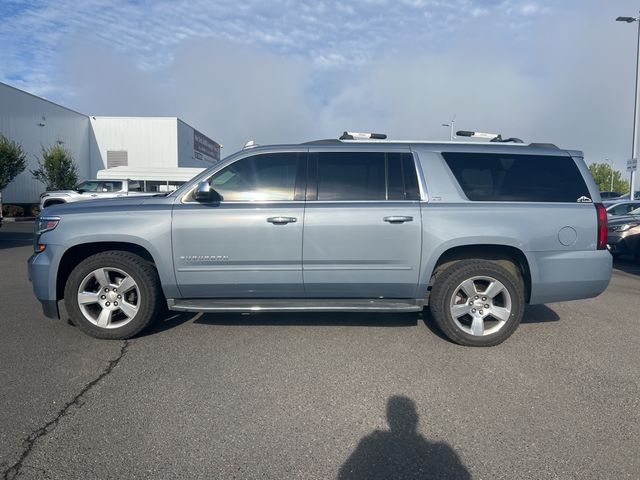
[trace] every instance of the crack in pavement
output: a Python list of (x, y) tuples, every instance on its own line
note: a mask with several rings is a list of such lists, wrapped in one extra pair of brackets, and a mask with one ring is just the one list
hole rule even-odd
[(117, 357), (109, 362), (100, 375), (90, 382), (86, 384), (76, 396), (71, 401), (67, 402), (54, 418), (41, 427), (31, 432), (23, 441), (23, 450), (18, 460), (1, 473), (3, 480), (14, 480), (20, 473), (25, 461), (30, 454), (37, 441), (41, 438), (49, 434), (56, 427), (60, 420), (68, 414), (72, 407), (76, 407), (80, 408), (85, 403), (81, 403), (82, 397), (103, 379), (111, 373), (121, 360), (126, 353), (130, 344), (129, 340), (125, 340)]

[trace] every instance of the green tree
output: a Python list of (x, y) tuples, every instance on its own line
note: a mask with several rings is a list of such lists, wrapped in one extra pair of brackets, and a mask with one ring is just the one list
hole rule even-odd
[(605, 163), (593, 163), (589, 165), (589, 169), (600, 191), (610, 191), (611, 187), (611, 176), (613, 172), (613, 191), (621, 193), (627, 193), (629, 190), (628, 182), (622, 178), (622, 173), (617, 170), (612, 170), (611, 164)]
[(0, 192), (19, 174), (26, 168), (26, 155), (22, 147), (19, 143), (10, 140), (0, 133)]
[(48, 148), (42, 147), (42, 159), (37, 170), (30, 170), (33, 178), (45, 184), (47, 190), (59, 190), (72, 189), (78, 182), (78, 173), (76, 164), (70, 152), (62, 146), (62, 142), (58, 142)]

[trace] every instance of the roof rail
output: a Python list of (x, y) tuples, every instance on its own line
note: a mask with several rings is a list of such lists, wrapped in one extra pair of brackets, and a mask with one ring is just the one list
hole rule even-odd
[(525, 143), (520, 139), (515, 137), (511, 137), (503, 139), (501, 134), (487, 133), (482, 132), (468, 131), (461, 130), (456, 132), (456, 136), (473, 137), (487, 139), (491, 142), (508, 143), (506, 142), (519, 143)]
[(553, 148), (558, 149), (559, 147), (554, 144), (550, 143), (531, 143), (527, 146), (533, 147), (546, 148)]
[(304, 142), (303, 141), (302, 145), (340, 145), (343, 143), (339, 140), (335, 139), (318, 139), (320, 140), (316, 140)]
[(368, 140), (370, 139), (383, 140), (387, 138), (386, 134), (375, 133), (365, 132), (352, 132), (344, 131), (342, 135), (339, 138), (339, 140)]

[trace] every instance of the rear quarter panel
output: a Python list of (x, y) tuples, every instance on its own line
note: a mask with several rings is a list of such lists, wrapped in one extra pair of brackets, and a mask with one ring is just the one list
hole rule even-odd
[[(422, 203), (423, 237), (423, 252), (419, 290), (419, 296), (426, 296), (433, 271), (440, 257), (451, 248), (472, 245), (502, 245), (516, 248), (525, 254), (529, 267), (531, 276), (530, 303), (542, 303), (596, 296), (606, 288), (610, 279), (612, 259), (607, 250), (597, 250), (597, 218), (594, 203), (482, 202), (467, 200), (450, 170), (438, 152), (418, 151), (422, 173), (426, 186), (427, 201)], [(575, 159), (595, 200), (599, 200), (599, 193), (582, 159)]]

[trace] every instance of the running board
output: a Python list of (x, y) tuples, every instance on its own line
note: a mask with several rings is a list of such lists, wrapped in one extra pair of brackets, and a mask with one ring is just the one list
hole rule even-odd
[(408, 299), (314, 299), (295, 298), (291, 299), (167, 299), (168, 309), (175, 311), (196, 312), (312, 312), (329, 312), (333, 311), (348, 312), (417, 312), (422, 310), (424, 302), (420, 300)]

